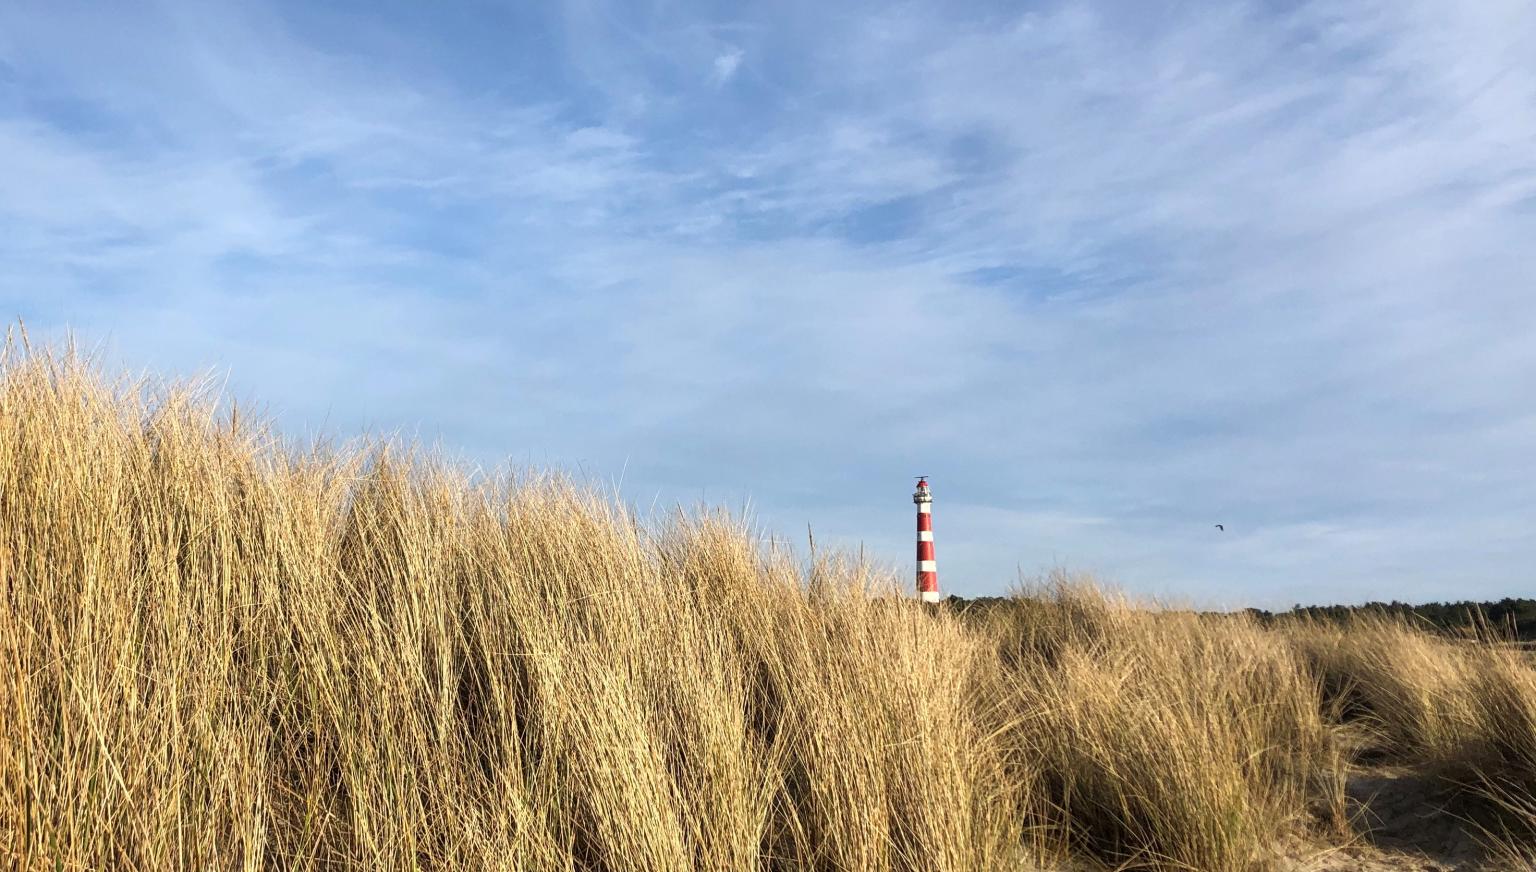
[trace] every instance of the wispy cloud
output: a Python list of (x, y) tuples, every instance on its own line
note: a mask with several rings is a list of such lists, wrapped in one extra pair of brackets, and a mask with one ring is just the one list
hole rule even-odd
[(237, 391), (269, 401), (290, 427), (402, 427), (484, 458), (566, 464), (606, 478), (624, 466), (633, 498), (750, 500), (766, 524), (869, 545), (897, 566), (907, 553), (906, 475), (935, 474), (945, 582), (969, 592), (996, 590), (1024, 570), (1060, 563), (1099, 569), (1133, 588), (1229, 602), (1496, 595), (1527, 582), (1536, 542), (1518, 532), (1536, 521), (1536, 297), (1536, 56), (1536, 10), (1517, 3), (1351, 2), (1235, 5), (1219, 10), (1056, 2), (1033, 7), (779, 8), (771, 19), (685, 6), (647, 8), (597, 3), (356, 21), (307, 7), (185, 4), (105, 11), (66, 4), (0, 10), (0, 301), (38, 326), (109, 338), (122, 359), (181, 370), (223, 366)]
[(733, 48), (717, 56), (713, 62), (713, 79), (716, 85), (723, 85), (734, 77), (744, 57), (744, 53), (739, 49)]

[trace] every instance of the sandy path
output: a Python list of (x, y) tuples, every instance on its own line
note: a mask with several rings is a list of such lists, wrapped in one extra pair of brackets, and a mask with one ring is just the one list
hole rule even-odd
[(1377, 769), (1352, 773), (1346, 790), (1356, 828), (1363, 833), (1359, 843), (1298, 861), (1289, 868), (1298, 872), (1342, 872), (1348, 870), (1371, 872), (1513, 872), (1516, 868), (1489, 858), (1477, 835), (1479, 829), (1460, 811), (1453, 791), (1431, 778), (1403, 770)]

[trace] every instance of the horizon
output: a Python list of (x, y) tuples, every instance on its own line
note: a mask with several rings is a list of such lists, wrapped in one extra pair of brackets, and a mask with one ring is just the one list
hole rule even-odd
[(1531, 594), (1536, 556), (1536, 245), (1536, 5), (1525, 2), (1243, 2), (1216, 8), (1100, 2), (876, 6), (563, 3), (546, 6), (169, 2), (100, 7), (72, 2), (0, 10), (0, 312), (45, 341), (71, 333), (115, 366), (182, 378), (215, 371), (234, 399), (265, 409), (288, 436), (404, 433), (477, 465), (563, 468), (639, 507), (712, 504), (743, 513), (783, 538), (856, 551), (911, 575), (913, 474), (931, 472), (940, 589), (967, 598), (1002, 594), (1017, 579), (1065, 566), (1137, 595), (1218, 608), (1503, 599)]

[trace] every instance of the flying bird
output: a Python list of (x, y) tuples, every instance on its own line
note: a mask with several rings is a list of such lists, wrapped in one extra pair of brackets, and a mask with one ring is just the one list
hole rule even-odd
[(1217, 524), (1216, 523), (1215, 528), (1224, 532), (1224, 526), (1221, 524)]

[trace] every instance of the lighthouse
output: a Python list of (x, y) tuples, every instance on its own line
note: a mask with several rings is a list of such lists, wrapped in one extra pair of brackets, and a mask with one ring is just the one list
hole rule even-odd
[(932, 497), (926, 476), (920, 476), (913, 499), (917, 509), (917, 570), (916, 574), (917, 588), (921, 600), (926, 603), (937, 603), (941, 599), (938, 587), (932, 527)]

